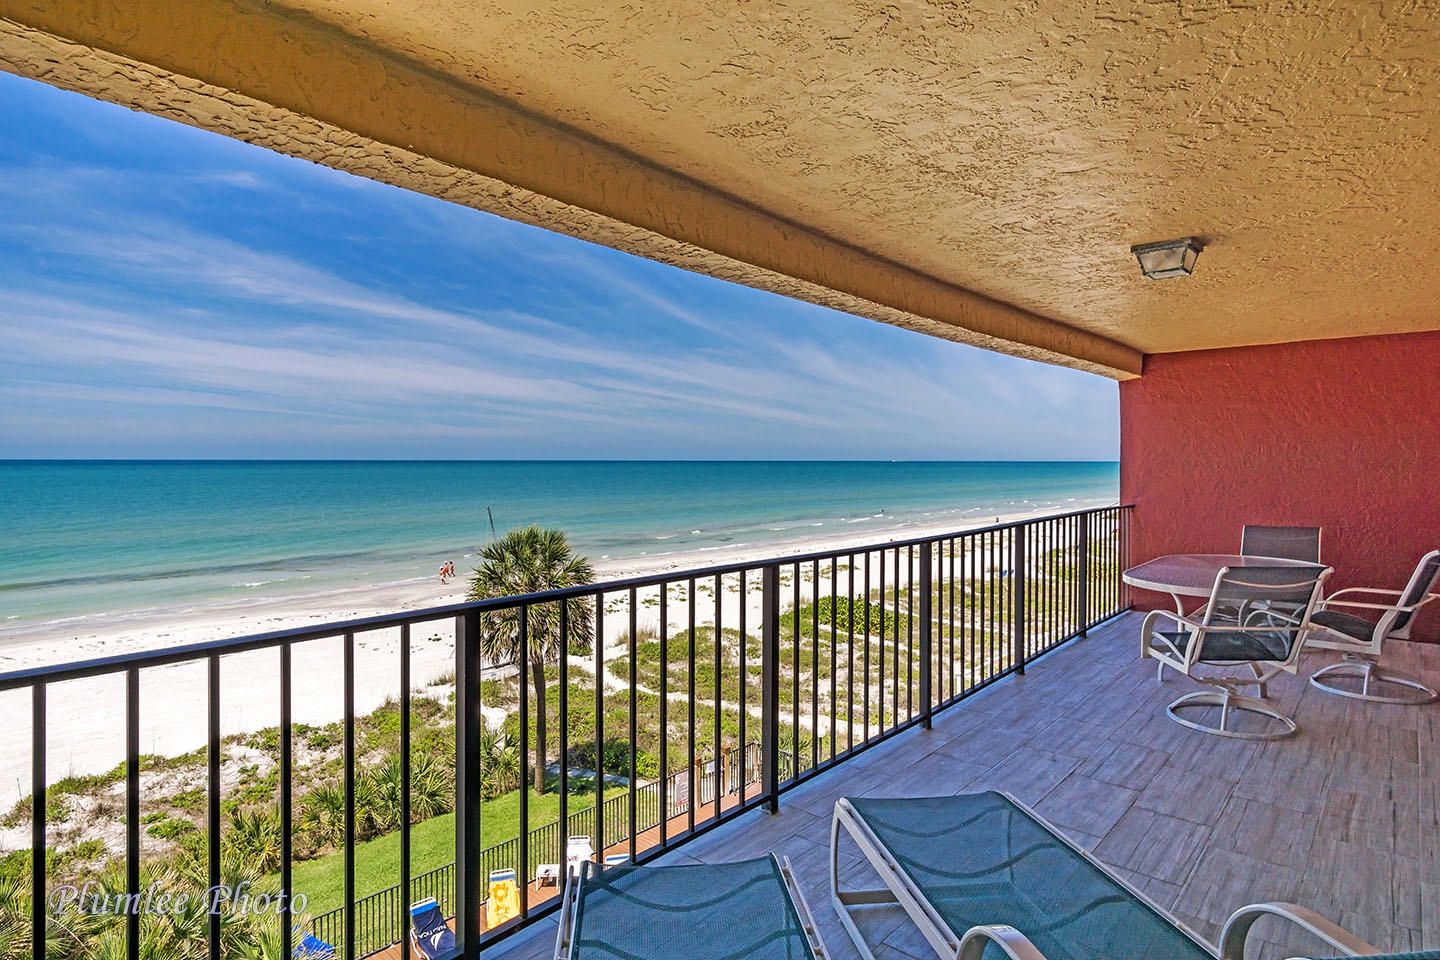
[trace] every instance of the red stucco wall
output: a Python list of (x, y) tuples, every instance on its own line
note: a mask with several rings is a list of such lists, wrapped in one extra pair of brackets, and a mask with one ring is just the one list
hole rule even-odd
[[(1181, 552), (1236, 552), (1244, 523), (1322, 525), (1322, 559), (1336, 569), (1326, 591), (1353, 585), (1402, 587), (1422, 553), (1440, 546), (1440, 333), (1422, 333), (1147, 356), (1143, 376), (1120, 384), (1121, 454), (1121, 503), (1133, 503), (1133, 563)], [(1416, 625), (1415, 638), (1440, 641), (1440, 602), (1435, 602)], [(1170, 605), (1169, 597), (1137, 592), (1136, 606)]]

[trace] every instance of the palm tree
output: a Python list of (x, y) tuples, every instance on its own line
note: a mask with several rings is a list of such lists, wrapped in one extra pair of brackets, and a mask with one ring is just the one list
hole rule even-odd
[(300, 805), (299, 828), (316, 848), (339, 847), (344, 841), (344, 811), (345, 799), (342, 787), (331, 784), (324, 784), (311, 790), (301, 798)]
[(222, 834), (222, 846), (226, 846), (240, 859), (253, 862), (261, 874), (279, 871), (282, 857), (282, 822), (279, 809), (270, 808), (258, 808), (253, 810), (234, 809), (230, 815), (230, 830)]
[[(470, 585), (469, 600), (483, 600), (573, 587), (594, 582), (594, 570), (588, 559), (573, 554), (563, 531), (532, 526), (509, 531), (504, 538), (483, 548)], [(577, 597), (564, 602), (567, 623), (566, 636), (561, 640), (561, 602), (531, 604), (525, 612), (525, 636), (536, 712), (534, 790), (544, 792), (546, 725), (544, 666), (568, 650), (582, 652), (589, 649), (593, 634), (592, 604), (589, 597)], [(481, 617), (480, 643), (483, 654), (492, 661), (521, 659), (521, 607), (488, 612)]]
[(481, 733), (480, 740), (482, 796), (486, 799), (493, 799), (520, 787), (520, 753), (516, 746), (502, 731), (487, 729)]

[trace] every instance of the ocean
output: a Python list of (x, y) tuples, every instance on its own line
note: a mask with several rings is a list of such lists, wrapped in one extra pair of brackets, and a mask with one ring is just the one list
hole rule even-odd
[(496, 533), (532, 523), (564, 529), (576, 549), (601, 565), (687, 554), (703, 566), (705, 554), (739, 547), (781, 556), (819, 541), (872, 537), (877, 543), (904, 535), (908, 528), (953, 522), (956, 529), (1004, 514), (1065, 511), (1118, 502), (1118, 464), (1105, 462), (454, 461), (0, 461), (0, 638), (98, 615), (194, 610), (209, 605), (435, 579), (441, 563), (452, 559), (461, 577), (469, 572), (478, 549)]

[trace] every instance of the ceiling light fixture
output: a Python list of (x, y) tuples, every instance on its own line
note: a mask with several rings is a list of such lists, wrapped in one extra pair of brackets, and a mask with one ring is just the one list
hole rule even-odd
[(1148, 279), (1160, 279), (1191, 275), (1199, 254), (1204, 246), (1197, 237), (1184, 237), (1178, 239), (1132, 246), (1131, 251), (1137, 258), (1144, 276)]

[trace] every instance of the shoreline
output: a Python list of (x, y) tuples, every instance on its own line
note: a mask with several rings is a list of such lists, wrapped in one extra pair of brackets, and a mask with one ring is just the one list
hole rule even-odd
[[(184, 613), (153, 611), (98, 626), (22, 639), (0, 646), (0, 673), (38, 666), (91, 660), (135, 651), (165, 648), (445, 606), (464, 601), (469, 579), (459, 570), (450, 584), (406, 582), (199, 608)], [(47, 693), (46, 780), (111, 771), (125, 757), (124, 690), (123, 673), (49, 685)], [(823, 552), (887, 546), (891, 542), (970, 531), (997, 524), (989, 517), (956, 529), (953, 522), (909, 522), (891, 529), (886, 540), (877, 541), (873, 535), (808, 537), (777, 544), (727, 546), (647, 558), (614, 559), (596, 563), (597, 583)], [(208, 690), (205, 660), (147, 669), (141, 672), (141, 753), (171, 757), (204, 746)], [(250, 733), (279, 723), (279, 658), (273, 649), (221, 657), (220, 715), (222, 736)], [(345, 715), (338, 670), (343, 648), (339, 635), (294, 646), (292, 720), (318, 727)], [(400, 630), (388, 627), (355, 634), (354, 710), (363, 715), (404, 692), (399, 689)], [(0, 748), (0, 814), (30, 790), (29, 694), (25, 688), (0, 693), (0, 715), (13, 718), (21, 729)], [(442, 617), (433, 632), (423, 625), (411, 631), (412, 688), (422, 688), (455, 669), (453, 621)], [(736, 623), (742, 599), (729, 587), (698, 611), (707, 622), (718, 612), (727, 624)], [(628, 616), (606, 612), (602, 658), (625, 653), (618, 641), (628, 630)], [(759, 623), (761, 596), (753, 587), (744, 602), (750, 622)], [(1047, 509), (999, 515), (1000, 524), (1056, 514)], [(668, 619), (676, 630), (688, 604), (677, 596)], [(647, 607), (636, 623), (641, 630), (659, 626), (655, 611)], [(811, 574), (803, 567), (799, 578), (809, 584)], [(819, 590), (829, 581), (822, 567)]]
[[(129, 652), (139, 652), (438, 607), (464, 602), (468, 588), (468, 570), (460, 565), (456, 578), (443, 586), (433, 577), (270, 597), (213, 603), (199, 606), (87, 615), (25, 626), (0, 639), (0, 674), (33, 667), (74, 663)], [(593, 560), (598, 583), (808, 554), (886, 545), (890, 542), (973, 531), (984, 527), (1053, 515), (1049, 509), (1014, 512), (955, 526), (954, 522), (905, 521), (887, 531), (886, 540), (875, 540), (874, 532), (847, 537), (822, 534), (768, 543), (714, 546), (649, 556)]]

